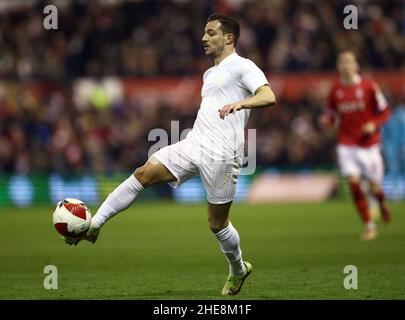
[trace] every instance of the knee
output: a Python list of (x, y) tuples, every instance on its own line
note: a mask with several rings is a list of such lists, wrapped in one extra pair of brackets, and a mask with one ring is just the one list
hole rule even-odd
[(353, 196), (354, 195), (361, 194), (362, 192), (361, 183), (360, 185), (360, 180), (356, 177), (349, 177), (347, 180), (348, 185), (350, 190)]
[(373, 194), (380, 192), (381, 190), (381, 186), (377, 183), (371, 183), (370, 186), (371, 192), (375, 193)]
[(142, 185), (145, 188), (149, 186), (151, 182), (151, 177), (148, 175), (147, 170), (147, 166), (146, 164), (141, 167), (137, 168), (134, 173), (134, 175), (136, 178)]
[(356, 176), (349, 176), (347, 179), (347, 183), (348, 181), (349, 185), (358, 184), (360, 183), (360, 178)]
[(208, 219), (208, 223), (210, 230), (214, 233), (216, 233), (222, 230), (227, 227), (228, 221), (220, 221), (213, 219)]

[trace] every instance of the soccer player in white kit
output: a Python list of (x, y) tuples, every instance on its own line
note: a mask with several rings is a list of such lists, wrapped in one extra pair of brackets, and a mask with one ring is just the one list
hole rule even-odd
[(244, 146), (244, 129), (251, 109), (271, 106), (275, 104), (275, 97), (263, 72), (250, 60), (240, 57), (236, 52), (235, 48), (240, 32), (239, 24), (235, 19), (222, 15), (212, 15), (208, 18), (202, 39), (205, 54), (214, 59), (214, 66), (207, 70), (203, 76), (202, 99), (196, 120), (192, 129), (184, 140), (161, 149), (152, 155), (142, 167), (136, 169), (134, 173), (113, 191), (102, 204), (92, 219), (91, 227), (85, 236), (79, 239), (65, 239), (68, 244), (77, 244), (80, 240), (85, 239), (94, 243), (97, 239), (101, 227), (111, 218), (131, 205), (144, 188), (160, 183), (167, 182), (175, 187), (193, 176), (200, 175), (207, 195), (209, 227), (216, 237), (229, 264), (229, 274), (221, 295), (233, 295), (239, 292), (245, 280), (252, 271), (252, 265), (242, 259), (239, 234), (229, 219), (229, 213), (235, 192), (236, 182), (242, 162)]

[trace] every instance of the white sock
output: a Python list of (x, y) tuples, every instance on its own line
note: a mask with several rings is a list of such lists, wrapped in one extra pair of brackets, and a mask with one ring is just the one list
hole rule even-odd
[(138, 180), (132, 175), (123, 182), (112, 192), (109, 195), (99, 208), (95, 214), (92, 219), (92, 225), (97, 228), (99, 228), (107, 222), (107, 221), (120, 212), (128, 208), (134, 201), (144, 188)]
[(375, 229), (376, 227), (375, 222), (372, 220), (366, 223), (366, 228), (369, 230)]
[(232, 275), (242, 275), (245, 271), (245, 267), (243, 263), (242, 257), (242, 253), (240, 247), (240, 239), (239, 235), (237, 231), (229, 221), (228, 226), (220, 231), (214, 234), (219, 241), (222, 252), (224, 253), (229, 264), (229, 273)]

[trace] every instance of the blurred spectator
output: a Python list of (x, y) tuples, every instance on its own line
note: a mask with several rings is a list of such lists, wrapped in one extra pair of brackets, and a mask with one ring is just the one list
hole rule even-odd
[(384, 125), (383, 130), (383, 144), (385, 159), (387, 170), (387, 175), (394, 177), (397, 176), (405, 176), (405, 104), (399, 104), (401, 105), (394, 106), (393, 109), (392, 115), (388, 122)]
[(383, 137), (383, 148), (386, 168), (387, 176), (387, 180), (390, 184), (392, 197), (395, 200), (399, 200), (405, 198), (405, 187), (402, 182), (405, 177), (405, 103), (394, 105), (392, 116), (389, 121), (384, 125), (382, 139)]
[(203, 56), (201, 45), (202, 30), (208, 14), (217, 10), (234, 16), (240, 20), (242, 31), (239, 46), (240, 53), (254, 60), (264, 70), (274, 72), (335, 69), (336, 51), (349, 46), (356, 46), (359, 59), (365, 68), (404, 68), (405, 32), (404, 2), (375, 0), (353, 1), (359, 10), (359, 29), (348, 32), (343, 27), (345, 1), (302, 0), (298, 1), (265, 0), (223, 0), (141, 1), (129, 2), (120, 0), (100, 1), (58, 1), (58, 30), (45, 30), (42, 25), (43, 7), (39, 1), (32, 1), (23, 6), (18, 0), (13, 7), (10, 3), (0, 14), (0, 78), (64, 80), (81, 76), (104, 76), (108, 75), (143, 76), (195, 74), (205, 70), (208, 62)]

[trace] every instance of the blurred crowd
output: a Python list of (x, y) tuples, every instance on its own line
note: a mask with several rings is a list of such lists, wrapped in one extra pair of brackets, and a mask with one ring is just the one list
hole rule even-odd
[[(405, 67), (405, 5), (403, 0), (363, 0), (341, 1), (303, 0), (219, 0), (127, 1), (119, 0), (73, 1), (63, 0), (55, 1), (58, 5), (58, 30), (47, 30), (43, 27), (44, 5), (52, 2), (32, 1), (9, 1), (8, 3), (25, 3), (22, 8), (11, 8), (0, 12), (0, 78), (65, 80), (79, 76), (100, 76), (109, 75), (142, 76), (197, 74), (205, 70), (210, 62), (203, 57), (201, 39), (206, 18), (213, 11), (232, 15), (240, 20), (242, 33), (239, 42), (239, 53), (255, 61), (263, 69), (270, 72), (330, 70), (334, 68), (336, 53), (343, 48), (354, 47), (363, 67), (399, 69)], [(345, 5), (356, 5), (358, 14), (358, 30), (347, 31), (342, 24), (347, 15), (343, 12)], [(35, 3), (32, 7), (26, 3)]]
[[(74, 99), (73, 86), (77, 77), (89, 76), (97, 80), (107, 76), (129, 77), (180, 76), (200, 76), (210, 65), (211, 61), (202, 55), (200, 41), (207, 15), (212, 12), (228, 13), (240, 19), (242, 30), (238, 52), (254, 61), (265, 71), (272, 73), (331, 70), (335, 68), (336, 51), (343, 48), (354, 47), (364, 68), (401, 70), (405, 65), (405, 6), (403, 1), (353, 1), (359, 9), (359, 30), (346, 31), (342, 26), (344, 1), (287, 1), (282, 0), (264, 1), (227, 0), (209, 1), (104, 1), (110, 5), (102, 5), (102, 1), (58, 1), (58, 30), (45, 30), (42, 24), (44, 3), (0, 11), (0, 172), (32, 173), (53, 171), (65, 174), (82, 173), (112, 173), (132, 170), (143, 164), (154, 141), (147, 141), (151, 129), (162, 128), (170, 132), (170, 120), (180, 120), (180, 130), (192, 127), (198, 107), (198, 96), (191, 99), (187, 108), (177, 108), (168, 101), (156, 99), (151, 101), (124, 98), (114, 102), (102, 104), (102, 93), (96, 94), (83, 109)], [(324, 106), (324, 99), (315, 93), (303, 95), (298, 101), (288, 101), (279, 96), (277, 106), (272, 109), (253, 111), (247, 128), (257, 128), (257, 165), (296, 168), (334, 166), (334, 136), (323, 132), (316, 119)], [(400, 104), (400, 97), (392, 97), (388, 94), (392, 106)]]
[[(98, 99), (90, 98), (83, 108), (74, 103), (74, 95), (68, 86), (45, 86), (40, 90), (19, 84), (0, 85), (0, 172), (33, 173), (59, 172), (63, 174), (104, 173), (110, 174), (133, 170), (144, 163), (152, 147), (161, 140), (149, 136), (151, 131), (158, 128), (164, 129), (168, 134), (168, 143), (177, 138), (176, 131), (172, 129), (172, 121), (179, 121), (179, 133), (193, 125), (199, 105), (199, 95), (187, 101), (182, 109), (169, 100), (144, 95), (139, 98), (126, 98), (113, 102), (102, 103), (102, 94), (97, 95)], [(325, 168), (330, 170), (335, 164), (335, 133), (322, 130), (317, 120), (324, 106), (324, 99), (317, 93), (303, 95), (298, 101), (289, 101), (280, 96), (276, 107), (252, 112), (246, 129), (256, 128), (256, 147), (257, 165), (263, 167), (273, 166), (283, 169)], [(402, 116), (396, 116), (397, 122), (387, 135), (387, 144), (400, 139), (401, 135), (396, 127), (405, 132), (405, 112), (401, 112)], [(393, 108), (401, 104), (404, 111), (405, 102), (387, 94)], [(187, 90), (180, 89), (178, 94)]]

